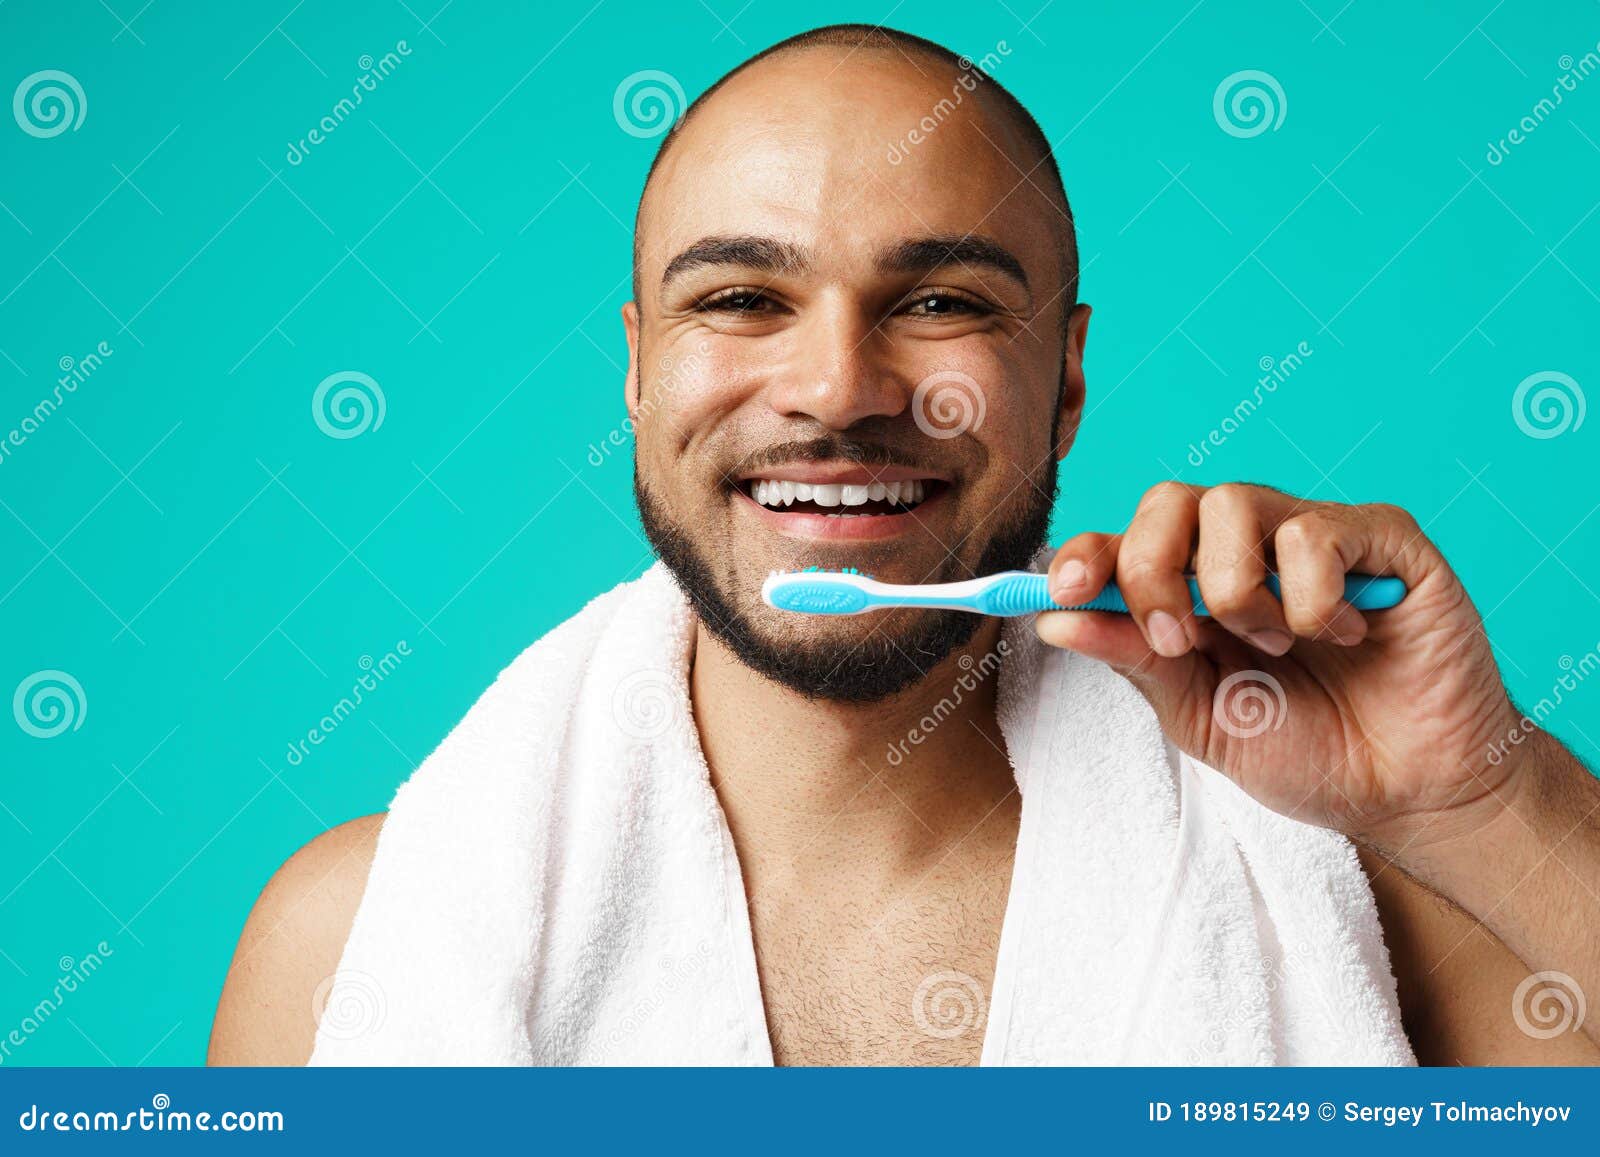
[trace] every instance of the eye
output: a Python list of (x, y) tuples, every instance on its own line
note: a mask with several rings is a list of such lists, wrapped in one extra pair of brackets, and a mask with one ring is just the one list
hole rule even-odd
[(908, 300), (902, 310), (912, 316), (936, 318), (943, 317), (979, 316), (995, 312), (988, 304), (972, 296), (948, 290), (927, 290)]
[(762, 290), (752, 287), (734, 287), (711, 295), (696, 302), (694, 308), (699, 311), (741, 314), (761, 313), (775, 307), (775, 303)]

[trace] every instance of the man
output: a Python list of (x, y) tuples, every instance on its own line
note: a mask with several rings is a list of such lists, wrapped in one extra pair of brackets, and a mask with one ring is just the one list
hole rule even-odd
[[(1463, 584), (1409, 516), (1397, 508), (1307, 502), (1255, 485), (1154, 485), (1122, 534), (1079, 533), (1049, 560), (1050, 590), (1063, 607), (1082, 603), (1115, 579), (1132, 613), (1048, 612), (1031, 623), (1046, 657), (1026, 656), (998, 619), (925, 610), (836, 618), (783, 615), (760, 602), (769, 570), (853, 565), (894, 583), (938, 582), (1027, 566), (1044, 539), (1056, 477), (1083, 413), (1089, 307), (1079, 303), (1073, 221), (1046, 138), (1010, 94), (939, 46), (889, 30), (838, 25), (786, 41), (744, 64), (702, 97), (664, 142), (638, 208), (634, 300), (622, 308), (630, 356), (626, 404), (637, 426), (636, 493), (645, 530), (690, 605), (680, 664), (646, 618), (627, 619), (655, 575), (605, 597), (530, 651), (536, 694), (509, 672), (398, 797), (374, 861), (383, 815), (352, 821), (310, 842), (269, 882), (246, 927), (216, 1016), (212, 1063), (327, 1061), (927, 1063), (1173, 1059), (1193, 1060), (1409, 1059), (1405, 1049), (1340, 1052), (1330, 1041), (1345, 1031), (1377, 1041), (1397, 1002), (1411, 1052), (1423, 1063), (1595, 1063), (1600, 1019), (1583, 1017), (1583, 993), (1600, 994), (1600, 784), (1552, 738), (1519, 722)], [(636, 670), (614, 689), (590, 669), (617, 634), (660, 660), (668, 715), (681, 685), (692, 709), (684, 765), (704, 760), (709, 811), (671, 777), (675, 729), (583, 723), (601, 697), (627, 715)], [(1247, 996), (1208, 1003), (1183, 987), (1207, 962), (1183, 937), (1242, 937), (1235, 971), (1272, 963)], [(1271, 727), (1229, 727), (1218, 703), (1246, 675), (1281, 697)], [(1397, 575), (1409, 589), (1399, 607), (1364, 616), (1341, 598), (1346, 573)], [(335, 1032), (340, 975), (373, 985), (369, 1023)], [(1092, 1041), (1081, 1026), (1148, 992), (1152, 1007)], [(693, 856), (727, 836), (727, 874), (698, 879)], [(1056, 777), (1099, 804), (1038, 811)], [(1324, 942), (1295, 928), (1294, 907), (1333, 911)], [(1119, 848), (1121, 824), (1148, 811), (1150, 850)], [(338, 1045), (387, 1017), (390, 1043), (361, 1053)], [(1097, 1004), (1053, 966), (1120, 987)], [(506, 724), (567, 695), (550, 727)], [(1038, 751), (1075, 751), (1091, 778), (1037, 759)], [(1316, 985), (1325, 1005), (1323, 1018), (1284, 1009)], [(1129, 754), (1146, 724), (1173, 756)], [(1078, 868), (1052, 881), (1035, 863), (1077, 854)], [(1211, 617), (1195, 616), (1184, 572), (1195, 573)], [(1036, 751), (1021, 719), (1062, 734)], [(1374, 901), (1383, 942), (1359, 947)], [(1570, 1014), (1550, 1033), (1549, 998)]]

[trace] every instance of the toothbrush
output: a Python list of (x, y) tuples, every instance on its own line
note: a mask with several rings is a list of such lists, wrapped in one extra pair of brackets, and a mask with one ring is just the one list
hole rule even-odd
[[(958, 582), (919, 585), (884, 583), (849, 567), (837, 572), (811, 566), (801, 571), (770, 574), (761, 590), (765, 603), (777, 609), (806, 614), (849, 615), (896, 607), (919, 607), (947, 609), (997, 616), (1014, 616), (1050, 610), (1086, 610), (1128, 613), (1127, 605), (1114, 583), (1109, 584), (1091, 601), (1069, 607), (1058, 605), (1047, 590), (1047, 575), (1022, 571), (1009, 571)], [(1358, 610), (1380, 610), (1396, 606), (1407, 592), (1401, 579), (1353, 574), (1346, 576), (1344, 598)], [(1196, 577), (1186, 577), (1196, 615), (1208, 615)], [(1269, 573), (1265, 583), (1274, 596), (1281, 599), (1279, 576)]]

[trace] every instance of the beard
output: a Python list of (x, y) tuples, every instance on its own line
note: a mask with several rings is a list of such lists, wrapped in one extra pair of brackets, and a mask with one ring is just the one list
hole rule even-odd
[[(738, 603), (702, 545), (668, 513), (639, 472), (636, 459), (633, 488), (643, 527), (653, 548), (691, 602), (704, 625), (743, 665), (777, 684), (810, 698), (861, 704), (880, 701), (916, 685), (955, 650), (969, 642), (981, 624), (983, 616), (951, 610), (896, 610), (863, 617), (859, 637), (834, 641), (820, 634), (803, 643), (766, 633)], [(1007, 511), (970, 571), (961, 562), (949, 561), (942, 582), (1028, 567), (1045, 542), (1057, 488), (1055, 464), (1050, 460), (1039, 481), (1020, 488), (1025, 494), (1015, 507)], [(905, 624), (891, 634), (883, 623)]]

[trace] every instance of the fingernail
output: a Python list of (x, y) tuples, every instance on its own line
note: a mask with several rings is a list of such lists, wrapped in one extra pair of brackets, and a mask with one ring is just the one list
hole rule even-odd
[(1154, 649), (1164, 657), (1176, 657), (1185, 653), (1189, 645), (1187, 636), (1179, 622), (1171, 615), (1164, 611), (1158, 610), (1151, 613), (1147, 620), (1147, 627)]
[(1246, 638), (1256, 648), (1274, 656), (1282, 656), (1292, 647), (1293, 639), (1288, 633), (1269, 629), (1246, 634)]
[(1085, 580), (1087, 572), (1085, 565), (1079, 560), (1074, 559), (1066, 562), (1059, 572), (1055, 594), (1058, 596), (1058, 601), (1064, 601), (1064, 597), (1075, 593)]

